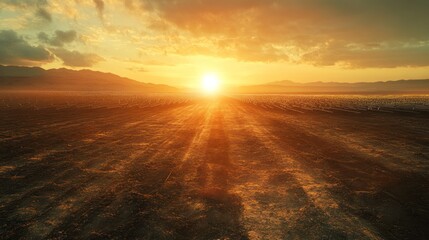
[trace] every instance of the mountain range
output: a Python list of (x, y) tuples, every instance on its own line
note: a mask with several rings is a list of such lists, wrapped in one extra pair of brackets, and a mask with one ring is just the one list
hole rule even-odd
[[(4, 66), (0, 65), (0, 90), (33, 90), (56, 91), (101, 91), (124, 92), (157, 93), (187, 92), (190, 89), (181, 89), (166, 85), (160, 84), (145, 83), (113, 74), (89, 70), (72, 70), (63, 68), (46, 70), (42, 68), (36, 67)], [(299, 83), (288, 80), (286, 80), (257, 85), (250, 85), (230, 87), (226, 91), (230, 93), (242, 93), (246, 94), (255, 93), (326, 93), (381, 93), (422, 93), (429, 94), (429, 79), (422, 79), (418, 80), (404, 80), (376, 82), (343, 83), (337, 82), (321, 82)]]
[(0, 66), (0, 89), (5, 90), (36, 90), (59, 91), (110, 91), (156, 93), (175, 92), (179, 91), (179, 89), (166, 85), (159, 84), (145, 83), (116, 75), (111, 73), (107, 73), (89, 70), (72, 70), (63, 68), (46, 70), (38, 67)]

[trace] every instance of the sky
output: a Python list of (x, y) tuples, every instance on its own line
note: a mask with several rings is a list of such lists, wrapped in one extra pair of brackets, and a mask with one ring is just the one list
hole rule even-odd
[(271, 81), (288, 80), (299, 82), (325, 81), (356, 82), (429, 78), (429, 1), (423, 0), (225, 0), (0, 0), (0, 65), (40, 66), (46, 69), (57, 68), (88, 69), (113, 73), (140, 81), (190, 87), (198, 83), (204, 74), (216, 73), (225, 85), (258, 84)]

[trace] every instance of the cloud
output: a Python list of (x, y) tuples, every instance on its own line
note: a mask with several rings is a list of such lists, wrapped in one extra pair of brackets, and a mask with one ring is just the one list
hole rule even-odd
[[(181, 54), (193, 54), (198, 53), (228, 56), (251, 61), (274, 61), (295, 59), (299, 62), (305, 62), (318, 65), (346, 63), (346, 65), (357, 67), (404, 66), (429, 66), (426, 58), (416, 53), (417, 49), (424, 51), (429, 45), (429, 31), (426, 30), (429, 25), (429, 1), (423, 0), (406, 1), (402, 0), (361, 0), (357, 1), (329, 0), (324, 1), (316, 0), (234, 0), (183, 0), (179, 1), (159, 0), (128, 0), (127, 7), (134, 6), (134, 10), (152, 14), (155, 22), (152, 26), (166, 24), (171, 27), (167, 30), (175, 29), (186, 39), (177, 48)], [(343, 50), (340, 58), (333, 55), (340, 49), (325, 46), (333, 41), (339, 42)], [(365, 54), (382, 59), (384, 63), (367, 58), (367, 64), (363, 64)], [(375, 45), (396, 46), (375, 50), (370, 46)], [(405, 60), (399, 61), (389, 58), (400, 53)], [(156, 31), (163, 31), (157, 27)]]
[(36, 16), (46, 21), (51, 22), (52, 22), (52, 17), (51, 15), (46, 9), (42, 8), (38, 8), (36, 12)]
[[(174, 0), (78, 0), (70, 1), (48, 0), (0, 0), (0, 8), (4, 6), (15, 9), (23, 9), (30, 14), (36, 12), (39, 19), (49, 23), (54, 18), (63, 16), (66, 8), (77, 10), (73, 19), (82, 38), (92, 35), (99, 37), (99, 43), (113, 36), (123, 43), (128, 42), (135, 44), (135, 48), (143, 47), (146, 55), (150, 54), (205, 55), (237, 59), (244, 61), (305, 63), (320, 66), (336, 65), (354, 68), (414, 66), (429, 66), (427, 52), (429, 45), (429, 31), (426, 30), (429, 25), (429, 1), (425, 0), (406, 1), (402, 0), (279, 0)], [(40, 41), (53, 47), (62, 48), (77, 39), (77, 32), (65, 31), (51, 34), (41, 32), (38, 37)], [(98, 17), (102, 20), (104, 29), (86, 25)], [(117, 10), (114, 19), (107, 19), (105, 15), (108, 8)], [(83, 14), (92, 9), (98, 12), (89, 17)], [(132, 18), (120, 14), (133, 14), (129, 11), (134, 11)], [(136, 21), (135, 16), (140, 16), (140, 22)], [(103, 36), (107, 31), (110, 36)], [(122, 17), (120, 22), (114, 21)]]
[(51, 37), (46, 34), (47, 33), (41, 32), (38, 35), (39, 40), (52, 46), (61, 47), (65, 44), (70, 43), (76, 40), (77, 39), (77, 35), (76, 31), (72, 30), (66, 31), (56, 30), (54, 36)]
[(44, 6), (48, 4), (47, 0), (3, 0), (2, 3), (8, 5), (18, 7), (37, 7)]
[(83, 53), (76, 51), (71, 51), (61, 48), (54, 48), (56, 49), (51, 49), (51, 50), (56, 56), (62, 60), (64, 65), (72, 67), (90, 67), (103, 60), (103, 58), (95, 54), (89, 53)]
[(103, 17), (105, 5), (103, 0), (93, 0), (94, 3), (98, 13), (100, 19), (103, 20), (104, 17)]
[(30, 9), (35, 11), (35, 16), (38, 18), (48, 22), (52, 22), (52, 16), (50, 12), (46, 9), (49, 5), (47, 0), (2, 0), (4, 1), (0, 2), (0, 6), (3, 5), (9, 6), (20, 9)]
[[(272, 40), (284, 40), (288, 37), (298, 38), (300, 34), (308, 37), (325, 38), (330, 34), (343, 39), (376, 40), (420, 38), (427, 38), (429, 34), (424, 28), (429, 22), (429, 15), (425, 13), (429, 6), (429, 2), (425, 0), (416, 0), (411, 3), (403, 0), (363, 0), (357, 1), (329, 0), (325, 1), (315, 0), (267, 0), (263, 1), (255, 0), (219, 0), (215, 1), (205, 0), (183, 0), (179, 1), (159, 0), (155, 1), (149, 0), (141, 0), (144, 11), (153, 11), (167, 21), (182, 29), (186, 29), (198, 35), (228, 35), (242, 33), (248, 36), (255, 35)], [(372, 34), (365, 35), (362, 31)]]
[(0, 30), (0, 64), (13, 65), (34, 65), (38, 66), (48, 62), (52, 62), (55, 58), (47, 50), (40, 46), (33, 46), (28, 43), (23, 37), (19, 36), (15, 31), (11, 30)]
[(395, 44), (374, 45), (366, 46), (347, 45), (338, 43), (331, 43), (319, 50), (314, 51), (303, 56), (303, 59), (316, 65), (325, 66), (333, 65), (337, 63), (346, 67), (355, 68), (366, 68), (370, 67), (389, 68), (400, 66), (415, 67), (429, 66), (429, 44), (408, 44), (404, 45), (399, 43)]

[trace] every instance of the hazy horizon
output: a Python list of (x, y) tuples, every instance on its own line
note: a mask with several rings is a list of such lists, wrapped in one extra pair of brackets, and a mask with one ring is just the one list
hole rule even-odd
[[(233, 87), (246, 86), (255, 86), (266, 85), (279, 84), (283, 82), (287, 82), (299, 84), (322, 83), (377, 83), (388, 82), (403, 81), (428, 80), (429, 77), (422, 79), (393, 79), (385, 80), (363, 81), (357, 81), (353, 82), (347, 81), (317, 81), (319, 80), (298, 81), (290, 79), (266, 80), (262, 82), (258, 83), (245, 83), (241, 84), (227, 83), (223, 83), (223, 87), (229, 88)], [(119, 75), (112, 72), (95, 70), (88, 68), (75, 69), (67, 67), (51, 68), (45, 68), (38, 66), (30, 66), (8, 65), (0, 65), (0, 66), (11, 67), (22, 67), (37, 68), (41, 68), (44, 70), (60, 70), (62, 69), (74, 71), (91, 71), (109, 74), (113, 74), (119, 77), (129, 78), (124, 76)], [(165, 85), (177, 88), (185, 88), (197, 90), (200, 89), (200, 85), (187, 86), (170, 84), (165, 84), (159, 83), (137, 79), (130, 78), (128, 79), (143, 83), (154, 84), (158, 84)], [(19, 73), (19, 71), (16, 72)]]
[(189, 87), (153, 83), (147, 81), (145, 82), (123, 77), (109, 72), (94, 71), (89, 69), (74, 70), (70, 68), (58, 68), (46, 69), (39, 67), (13, 66), (8, 66), (0, 65), (0, 89), (7, 91), (87, 91), (127, 93), (180, 93), (199, 93), (210, 94), (214, 93), (218, 94), (267, 93), (326, 94), (393, 94), (429, 94), (429, 79), (408, 79), (368, 82), (338, 82), (326, 81), (298, 82), (290, 80), (270, 81), (259, 84), (254, 83), (238, 85), (223, 83), (220, 82), (218, 75), (214, 74), (206, 74), (202, 79), (202, 83)]

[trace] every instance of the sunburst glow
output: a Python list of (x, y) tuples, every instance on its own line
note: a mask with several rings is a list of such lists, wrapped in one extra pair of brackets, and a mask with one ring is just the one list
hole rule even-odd
[(202, 78), (202, 89), (205, 93), (209, 93), (211, 94), (215, 93), (219, 91), (219, 79), (217, 75), (213, 73), (206, 73)]

